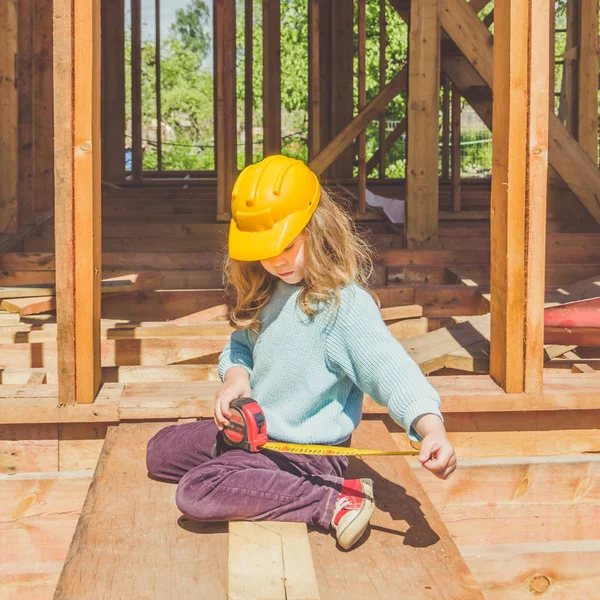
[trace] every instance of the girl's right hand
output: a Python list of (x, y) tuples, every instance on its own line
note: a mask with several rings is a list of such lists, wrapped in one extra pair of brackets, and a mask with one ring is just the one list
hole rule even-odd
[(233, 367), (226, 373), (225, 382), (218, 390), (215, 398), (214, 407), (214, 419), (220, 431), (230, 422), (228, 420), (231, 416), (229, 407), (231, 402), (238, 398), (251, 397), (251, 390), (248, 372), (242, 367)]

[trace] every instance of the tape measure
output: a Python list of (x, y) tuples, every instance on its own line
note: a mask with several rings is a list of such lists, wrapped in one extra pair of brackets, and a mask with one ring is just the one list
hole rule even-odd
[(287, 453), (326, 456), (412, 456), (418, 455), (419, 451), (388, 451), (308, 444), (298, 444), (268, 441), (266, 425), (266, 419), (262, 410), (256, 401), (250, 398), (239, 398), (230, 403), (231, 416), (228, 425), (222, 430), (222, 439), (228, 445), (234, 448), (240, 448), (250, 452), (258, 452), (262, 450), (269, 450)]

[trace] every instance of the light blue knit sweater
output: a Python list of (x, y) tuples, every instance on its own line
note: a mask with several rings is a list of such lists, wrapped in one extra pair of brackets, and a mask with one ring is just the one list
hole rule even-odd
[(418, 416), (431, 413), (441, 416), (439, 395), (385, 325), (375, 302), (367, 291), (353, 283), (340, 290), (341, 300), (339, 307), (325, 306), (310, 320), (297, 305), (297, 299), (302, 287), (279, 281), (270, 300), (261, 313), (261, 329), (259, 335), (247, 330), (236, 330), (219, 358), (219, 374), (223, 381), (227, 369), (239, 364), (249, 371), (253, 397), (261, 406), (265, 414), (269, 438), (286, 442), (326, 444), (337, 444), (347, 440), (361, 420), (363, 391), (388, 410), (392, 418), (408, 432), (411, 439), (421, 440), (411, 424)]

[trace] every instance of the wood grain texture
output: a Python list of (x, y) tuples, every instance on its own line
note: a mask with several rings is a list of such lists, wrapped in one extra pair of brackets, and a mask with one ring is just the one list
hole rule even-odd
[[(401, 589), (410, 589), (410, 598), (483, 598), (474, 579), (431, 502), (416, 479), (410, 467), (402, 457), (392, 458), (386, 457), (351, 461), (348, 477), (369, 477), (373, 479), (376, 508), (369, 531), (364, 540), (349, 553), (336, 550), (334, 537), (315, 531), (309, 535), (322, 600), (343, 596), (349, 599), (394, 597)], [(352, 446), (394, 450), (395, 446), (382, 422), (363, 421), (353, 436)]]
[(407, 148), (406, 201), (406, 215), (405, 230), (406, 244), (408, 248), (418, 248), (436, 245), (438, 234), (438, 161), (439, 125), (438, 120), (439, 106), (440, 28), (438, 12), (438, 0), (414, 0), (411, 4), (411, 14), (409, 38), (409, 75), (407, 117), (410, 141)]
[[(149, 479), (145, 462), (146, 445), (150, 437), (163, 427), (164, 423), (127, 424), (109, 428), (103, 450), (71, 544), (55, 594), (55, 600), (70, 598), (97, 598), (99, 593), (105, 598), (125, 598), (142, 597), (182, 599), (192, 596), (218, 600), (226, 598), (227, 553), (228, 549), (226, 525), (217, 523), (199, 523), (181, 515), (175, 504), (175, 485)], [(136, 576), (118, 575), (124, 568), (129, 572), (135, 563)], [(111, 532), (110, 538), (105, 534), (108, 526)], [(94, 581), (94, 586), (89, 585), (90, 576)], [(210, 562), (210, 573), (205, 569)]]
[(17, 2), (13, 0), (3, 0), (0, 4), (0, 38), (2, 42), (0, 46), (0, 233), (13, 233), (17, 231), (18, 221), (18, 207), (17, 202), (18, 180), (18, 94), (16, 82), (16, 57), (18, 50), (18, 37)]

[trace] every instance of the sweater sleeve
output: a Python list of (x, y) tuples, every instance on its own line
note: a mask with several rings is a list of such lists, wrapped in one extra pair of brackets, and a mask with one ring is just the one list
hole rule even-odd
[(223, 350), (219, 357), (218, 372), (222, 382), (224, 380), (226, 372), (233, 366), (243, 366), (251, 374), (253, 367), (253, 355), (254, 341), (251, 337), (247, 329), (233, 331), (229, 343)]
[(411, 440), (420, 441), (420, 437), (412, 426), (414, 420), (425, 414), (436, 414), (441, 418), (439, 395), (401, 345), (393, 336), (383, 321), (376, 303), (367, 291), (357, 285), (351, 285), (341, 290), (341, 300), (327, 332), (327, 359), (332, 370), (345, 373), (360, 390), (369, 395), (379, 404), (386, 407), (394, 421), (403, 427)]

